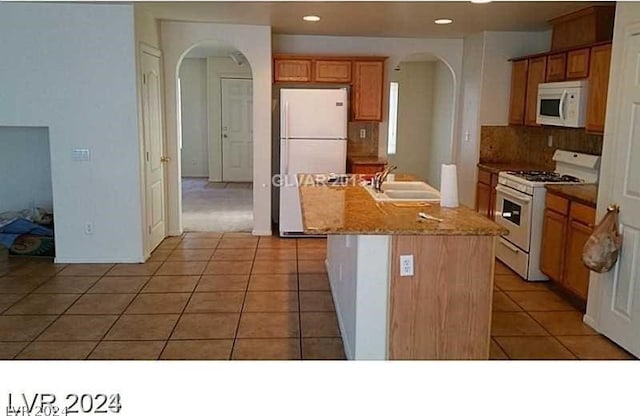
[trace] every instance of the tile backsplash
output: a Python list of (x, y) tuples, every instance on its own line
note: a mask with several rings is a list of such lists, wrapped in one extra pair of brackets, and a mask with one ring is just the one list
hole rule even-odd
[[(551, 170), (555, 169), (555, 163), (552, 159), (553, 153), (557, 149), (600, 155), (602, 151), (602, 136), (588, 134), (582, 129), (559, 128), (549, 127), (509, 126), (482, 126), (480, 141), (480, 162), (512, 162), (538, 165), (542, 168)], [(553, 143), (551, 147), (548, 146), (548, 136), (553, 136)]]
[[(379, 123), (375, 122), (348, 122), (348, 130), (347, 153), (350, 156), (377, 156), (378, 152), (379, 128)], [(365, 129), (366, 133), (366, 138), (360, 138), (360, 129)]]

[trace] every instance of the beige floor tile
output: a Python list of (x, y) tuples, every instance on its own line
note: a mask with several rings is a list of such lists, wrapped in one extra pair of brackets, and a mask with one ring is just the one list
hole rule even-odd
[(209, 261), (214, 253), (215, 249), (211, 248), (206, 248), (202, 249), (176, 249), (168, 256), (167, 261)]
[(168, 342), (160, 358), (168, 360), (227, 360), (230, 358), (233, 345), (233, 340), (229, 339), (223, 340), (173, 340)]
[(345, 352), (341, 338), (302, 338), (302, 355), (304, 360), (345, 360)]
[(179, 317), (178, 313), (170, 315), (122, 315), (107, 334), (104, 340), (164, 340), (168, 339)]
[(9, 360), (14, 358), (23, 348), (27, 346), (28, 342), (8, 342), (0, 341), (0, 360)]
[(495, 337), (502, 336), (545, 336), (549, 334), (541, 326), (527, 314), (524, 312), (494, 312), (493, 315), (491, 330), (491, 335)]
[(234, 313), (209, 313), (207, 314), (186, 314), (181, 316), (179, 321), (171, 338), (172, 340), (181, 339), (183, 340), (188, 339), (234, 339), (240, 314)]
[(326, 273), (314, 274), (304, 274), (300, 273), (298, 277), (300, 290), (303, 291), (329, 291), (330, 287), (328, 277)]
[(299, 319), (297, 311), (293, 313), (283, 312), (261, 313), (254, 313), (244, 312), (241, 317), (237, 338), (292, 338), (299, 337)]
[(503, 292), (494, 292), (493, 297), (493, 311), (522, 311), (522, 308), (521, 308)]
[(241, 291), (243, 292), (247, 290), (249, 279), (249, 274), (245, 275), (203, 275), (196, 288), (196, 292), (232, 291)]
[(80, 294), (30, 294), (18, 302), (13, 306), (4, 312), (4, 314), (11, 315), (48, 315), (61, 314), (79, 298)]
[(25, 294), (32, 291), (49, 279), (49, 277), (39, 276), (28, 277), (26, 276), (9, 276), (0, 278), (0, 294)]
[(217, 249), (214, 253), (211, 259), (213, 261), (223, 261), (246, 260), (253, 260), (255, 256), (255, 249), (243, 249)]
[(490, 344), (490, 352), (489, 356), (490, 360), (508, 360), (509, 358), (506, 354), (496, 342), (492, 337)]
[(149, 262), (138, 264), (117, 264), (111, 269), (107, 273), (107, 275), (112, 276), (150, 276), (154, 274), (160, 267), (162, 263), (160, 262), (155, 262), (147, 261)]
[(62, 270), (57, 274), (60, 276), (101, 276), (107, 273), (113, 266), (111, 263), (107, 264), (73, 264), (69, 265)]
[(304, 312), (328, 312), (335, 311), (333, 299), (330, 291), (300, 291), (300, 310)]
[[(207, 265), (207, 262), (199, 261), (187, 261), (185, 262), (165, 262), (159, 269), (156, 273), (158, 275), (201, 275)], [(197, 239), (192, 241), (198, 241)]]
[(89, 316), (73, 315), (64, 315), (57, 320), (38, 337), (38, 341), (100, 341), (117, 319), (118, 315), (93, 315)]
[(554, 338), (549, 336), (533, 336), (531, 337), (496, 337), (495, 340), (511, 359), (532, 360), (568, 360), (575, 359), (572, 353), (561, 344)]
[(167, 237), (163, 242), (158, 245), (157, 249), (162, 249), (160, 250), (169, 249), (173, 249), (175, 248), (181, 243), (182, 239), (177, 238)]
[(500, 261), (499, 260), (495, 260), (495, 274), (510, 275), (515, 275), (515, 272), (510, 269), (510, 268)]
[(193, 239), (218, 239), (222, 238), (223, 234), (224, 233), (216, 232), (188, 232), (184, 234), (184, 240)]
[(258, 249), (266, 248), (270, 248), (295, 249), (297, 245), (296, 243), (296, 239), (286, 238), (282, 238), (275, 236), (268, 236), (266, 237), (260, 237), (258, 245)]
[(293, 273), (289, 274), (255, 274), (250, 277), (248, 289), (250, 291), (298, 291), (298, 282), (297, 275)]
[(245, 293), (241, 292), (203, 292), (193, 294), (185, 311), (185, 313), (201, 313), (224, 312), (228, 312), (241, 313)]
[(119, 314), (123, 312), (136, 295), (134, 294), (84, 294), (65, 314), (90, 315), (100, 315)]
[(73, 294), (81, 294), (87, 291), (100, 277), (76, 276), (58, 276), (50, 279), (39, 287), (37, 289), (34, 293)]
[(340, 337), (340, 333), (336, 315), (334, 312), (301, 312), (300, 314), (302, 335), (303, 338), (328, 337)]
[(43, 330), (55, 320), (57, 316), (47, 315), (32, 316), (22, 315), (17, 315), (15, 316), (0, 316), (0, 341), (31, 341), (37, 337)]
[(300, 274), (321, 274), (327, 272), (326, 267), (324, 260), (298, 260), (298, 270)]
[(252, 261), (210, 261), (205, 269), (203, 274), (208, 275), (233, 275), (235, 274), (246, 275), (250, 274), (252, 267)]
[(505, 293), (522, 308), (526, 311), (575, 311), (575, 309), (566, 301), (551, 291), (545, 291), (541, 292), (537, 291), (506, 291)]
[(150, 276), (104, 276), (92, 287), (89, 289), (88, 293), (103, 294), (111, 294), (138, 293), (150, 279)]
[(596, 335), (596, 332), (582, 322), (583, 313), (576, 311), (567, 311), (565, 312), (531, 312), (530, 315), (544, 327), (547, 331), (553, 335)]
[(300, 238), (298, 239), (297, 240), (297, 246), (299, 249), (302, 248), (326, 248), (327, 244), (327, 239), (325, 238)]
[(268, 339), (236, 339), (233, 350), (232, 359), (237, 360), (297, 360), (301, 358), (300, 345), (300, 338), (270, 338)]
[(200, 276), (190, 276), (154, 276), (145, 286), (142, 290), (143, 293), (162, 293), (185, 292), (193, 292), (200, 279)]
[(561, 336), (557, 337), (559, 341), (576, 355), (579, 359), (594, 360), (608, 360), (633, 359), (633, 357), (625, 351), (603, 336), (597, 335), (591, 336)]
[(32, 343), (16, 357), (17, 359), (32, 360), (82, 360), (87, 358), (90, 353), (95, 347), (98, 342), (92, 341), (61, 341), (57, 342), (47, 341), (37, 341)]
[(495, 284), (503, 291), (548, 291), (548, 283), (540, 282), (533, 282), (527, 281), (516, 275), (502, 275), (496, 274), (494, 277)]
[(165, 341), (102, 341), (89, 356), (89, 359), (98, 360), (154, 360), (158, 358), (165, 344)]
[(258, 240), (254, 239), (240, 238), (229, 238), (227, 239), (223, 238), (217, 248), (220, 249), (255, 249), (257, 246)]
[(246, 298), (244, 303), (243, 312), (291, 312), (298, 311), (298, 292), (294, 291), (266, 291), (264, 292), (257, 291), (253, 292), (247, 292)]
[(160, 262), (164, 261), (169, 257), (172, 252), (172, 249), (155, 249), (151, 255), (148, 260), (150, 262)]
[(252, 270), (252, 274), (293, 274), (297, 273), (297, 266), (295, 260), (256, 260)]
[(57, 274), (64, 269), (67, 265), (55, 264), (48, 262), (33, 261), (36, 259), (25, 259), (25, 263), (21, 267), (13, 268), (7, 272), (7, 276), (30, 276), (51, 277)]
[(298, 248), (297, 255), (298, 259), (303, 260), (321, 260), (324, 262), (326, 258), (326, 248)]
[(0, 313), (4, 312), (7, 308), (8, 309), (14, 304), (26, 295), (22, 294), (2, 294), (4, 295), (0, 295)]
[(295, 246), (292, 248), (259, 248), (256, 252), (255, 260), (267, 261), (286, 260), (295, 260), (297, 257)]
[(126, 310), (124, 314), (177, 314), (182, 313), (190, 297), (190, 293), (142, 293), (137, 295), (135, 299), (131, 303)]
[[(260, 237), (256, 236), (254, 236), (249, 232), (225, 232), (222, 237), (224, 240), (233, 239), (238, 239), (259, 240)], [(229, 188), (230, 183), (229, 185), (227, 185)]]

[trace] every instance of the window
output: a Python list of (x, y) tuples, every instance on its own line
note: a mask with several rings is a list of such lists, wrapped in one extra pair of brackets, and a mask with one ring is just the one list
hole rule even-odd
[(387, 154), (396, 154), (397, 129), (397, 120), (398, 98), (398, 82), (390, 82), (389, 98), (388, 137), (388, 143)]

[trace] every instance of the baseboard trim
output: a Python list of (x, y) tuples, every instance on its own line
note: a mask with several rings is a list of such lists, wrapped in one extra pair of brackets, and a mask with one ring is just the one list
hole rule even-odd
[(601, 333), (598, 328), (597, 322), (590, 316), (585, 314), (583, 317), (583, 322), (590, 327), (596, 331), (596, 332)]
[[(339, 306), (335, 300), (334, 294), (335, 292), (332, 283), (331, 279), (329, 277), (329, 282), (333, 301), (336, 312), (339, 328), (341, 335), (342, 341), (345, 357), (349, 360), (354, 360), (355, 358), (349, 347), (348, 343), (345, 340), (344, 334), (346, 333), (344, 328), (343, 321)], [(329, 268), (328, 261), (329, 260), (325, 259), (325, 266), (328, 272)]]
[(89, 264), (112, 263), (127, 263), (131, 264), (136, 263), (144, 263), (145, 260), (141, 258), (99, 258), (101, 259), (93, 258), (85, 258), (81, 259), (73, 258), (63, 258), (57, 257), (54, 259), (54, 263), (71, 264), (85, 263)]

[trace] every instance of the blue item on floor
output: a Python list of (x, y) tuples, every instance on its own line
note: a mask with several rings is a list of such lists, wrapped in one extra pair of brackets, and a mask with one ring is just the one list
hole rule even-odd
[(35, 223), (26, 219), (18, 218), (1, 225), (0, 226), (0, 243), (6, 247), (11, 248), (17, 238), (24, 234), (28, 234), (47, 237), (53, 237), (53, 230)]

